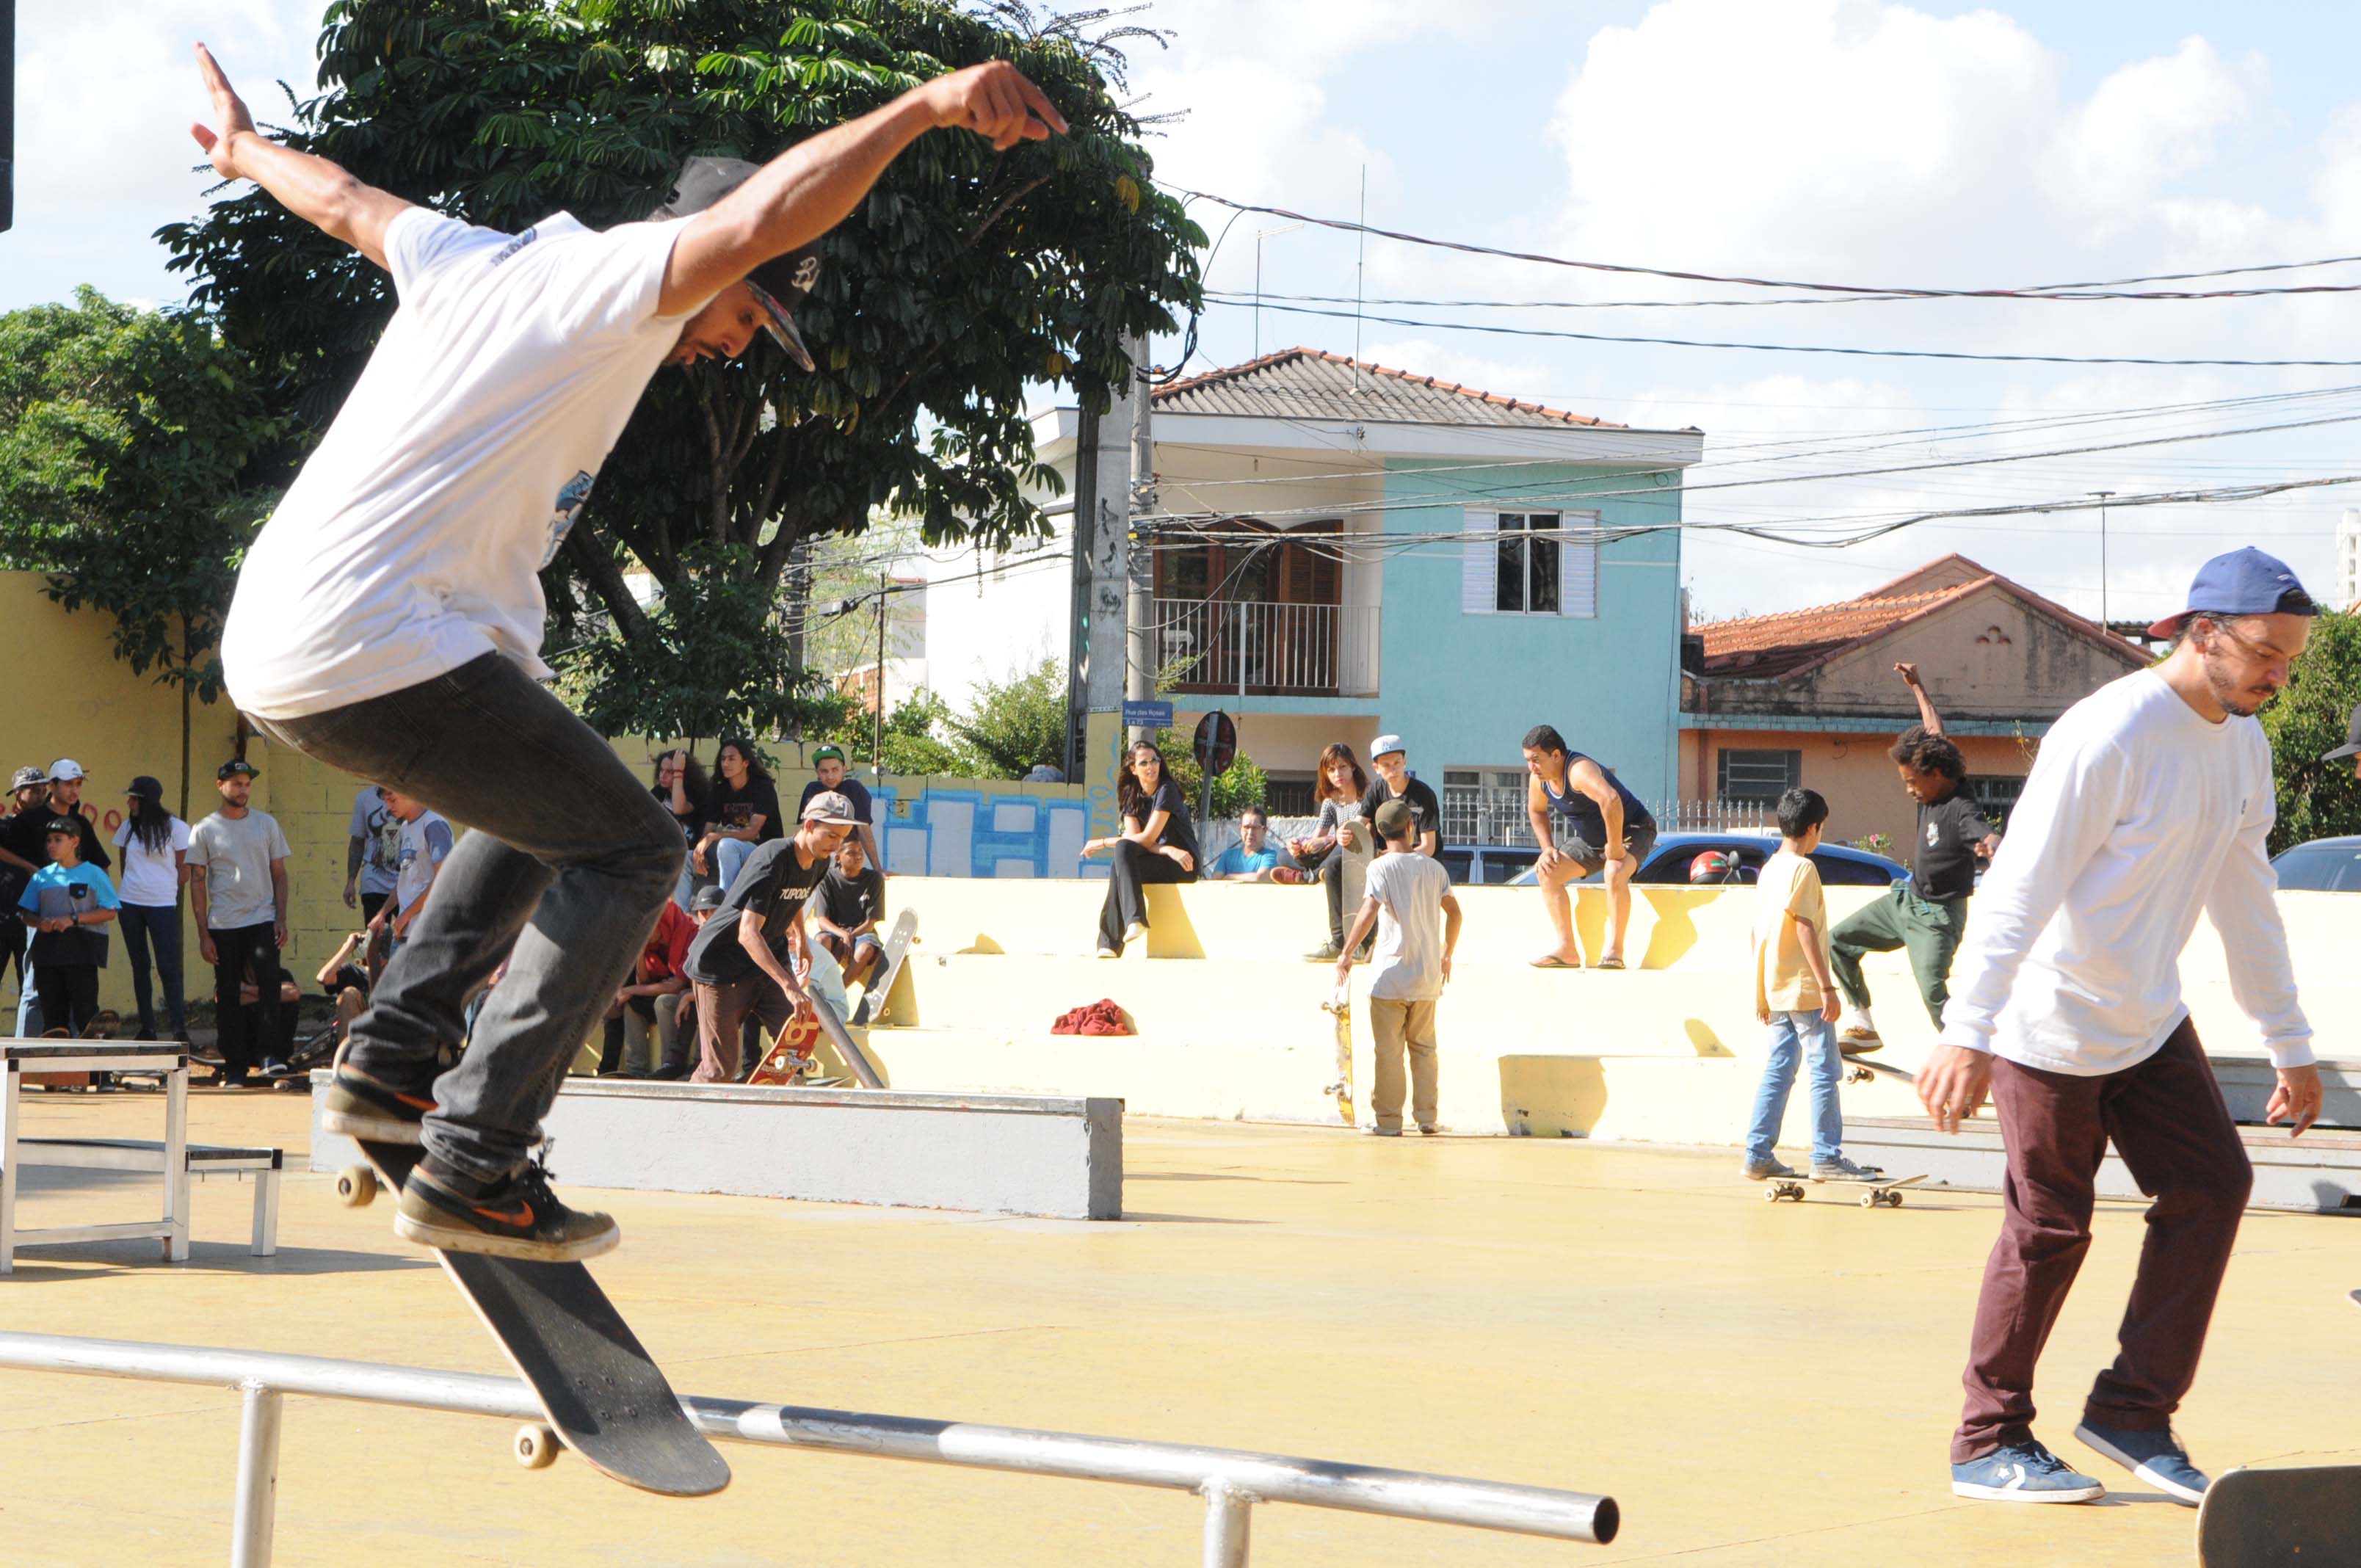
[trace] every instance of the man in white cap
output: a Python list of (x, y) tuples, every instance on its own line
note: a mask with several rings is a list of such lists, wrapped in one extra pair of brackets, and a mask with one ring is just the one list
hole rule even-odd
[(2180, 994), (2178, 960), (2202, 911), (2220, 935), (2237, 1004), (2258, 1024), (2279, 1080), (2265, 1115), (2301, 1135), (2318, 1116), (2323, 1093), (2279, 911), (2266, 843), (2276, 815), (2270, 743), (2253, 715), (2286, 685), (2319, 609), (2284, 564), (2250, 547), (2209, 561), (2194, 579), (2186, 609), (2150, 629), (2177, 641), (2163, 663), (2116, 679), (2067, 710), (2046, 736), (1957, 956), (1939, 1044), (1918, 1076), (1919, 1095), (1938, 1128), (1952, 1133), (1991, 1093), (2006, 1152), (2003, 1226), (1983, 1274), (1964, 1382), (1968, 1398), (1950, 1451), (1955, 1495), (2010, 1502), (2083, 1502), (2104, 1495), (2033, 1436), (2035, 1366), (2090, 1245), (2095, 1175), (2111, 1145), (2152, 1202), (2116, 1359), (2087, 1396), (2077, 1438), (2176, 1500), (2197, 1507), (2210, 1484), (2171, 1431), (2170, 1419), (2191, 1384), (2251, 1184), (2250, 1163)]
[[(1407, 766), (1406, 746), (1399, 735), (1386, 732), (1373, 740), (1370, 760), (1373, 776), (1357, 809), (1357, 818), (1343, 822), (1339, 833), (1348, 837), (1370, 830), (1379, 808), (1390, 800), (1402, 799), (1412, 813), (1412, 831), (1406, 851), (1439, 859), (1442, 820), (1441, 805), (1431, 786), (1411, 775)], [(1319, 873), (1326, 887), (1332, 932), (1342, 932), (1348, 914), (1344, 908), (1343, 856), (1331, 856)], [(1313, 961), (1334, 961), (1351, 949), (1341, 945), (1341, 938), (1333, 938), (1330, 944), (1307, 956)], [(1387, 852), (1383, 840), (1367, 847), (1374, 854)]]
[(796, 833), (761, 845), (740, 870), (719, 908), (700, 928), (689, 950), (685, 970), (695, 986), (693, 1009), (700, 1032), (701, 1060), (691, 1079), (700, 1082), (733, 1082), (741, 1074), (741, 1028), (750, 1014), (774, 1036), (808, 1000), (804, 981), (811, 968), (810, 944), (804, 917), (807, 901), (830, 871), (837, 850), (861, 823), (854, 805), (840, 792), (821, 792), (806, 801)]
[(81, 764), (71, 758), (60, 758), (51, 764), (48, 775), (48, 807), (51, 817), (70, 818), (78, 825), (81, 835), (80, 861), (111, 872), (114, 865), (101, 836), (82, 801), (85, 773)]
[[(390, 273), (398, 307), (339, 412), (247, 556), (221, 642), (226, 684), (238, 707), (285, 744), (470, 826), (360, 1018), (321, 1109), (324, 1129), (424, 1148), (397, 1207), (396, 1232), (425, 1245), (547, 1260), (584, 1259), (617, 1244), (612, 1218), (572, 1210), (554, 1195), (533, 1153), (566, 1060), (598, 1021), (678, 880), (681, 827), (596, 733), (543, 685), (545, 610), (538, 576), (565, 545), (607, 455), (659, 367), (737, 357), (764, 334), (808, 370), (791, 306), (819, 277), (816, 243), (853, 211), (904, 148), (939, 127), (974, 131), (1002, 151), (1068, 128), (1043, 92), (1004, 60), (925, 81), (870, 115), (809, 136), (763, 165), (693, 158), (646, 219), (596, 231), (561, 212), (513, 235), (476, 226), (365, 184), (329, 161), (268, 140), (203, 45), (195, 51), (214, 121), (192, 132), (221, 178), (255, 180), (282, 204)], [(468, 1050), (438, 1078), (436, 1054), (461, 1038), (464, 1008), (506, 957), (506, 976), (484, 998)]]

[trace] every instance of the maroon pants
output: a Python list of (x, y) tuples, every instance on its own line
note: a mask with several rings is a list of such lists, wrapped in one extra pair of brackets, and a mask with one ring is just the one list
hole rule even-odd
[(2251, 1168), (2192, 1025), (2185, 1020), (2150, 1058), (2119, 1073), (2082, 1078), (1994, 1060), (1993, 1095), (2006, 1149), (2004, 1225), (1984, 1273), (1967, 1369), (1965, 1410), (1950, 1451), (1953, 1463), (1965, 1462), (2030, 1437), (2035, 1367), (2090, 1245), (2094, 1179), (2111, 1140), (2142, 1191), (2152, 1199), (2135, 1285), (2119, 1332), (2120, 1354), (2098, 1377), (2085, 1406), (2085, 1420), (2134, 1431), (2164, 1428), (2191, 1385), (2251, 1184)]

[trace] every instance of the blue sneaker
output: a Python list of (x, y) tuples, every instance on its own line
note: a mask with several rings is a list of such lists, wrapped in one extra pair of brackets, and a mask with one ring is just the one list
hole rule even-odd
[(2035, 1440), (2029, 1438), (2021, 1443), (2004, 1446), (1970, 1462), (1953, 1464), (1951, 1489), (1956, 1496), (1979, 1499), (2029, 1503), (2079, 1503), (2097, 1500), (2105, 1495), (2104, 1487), (2093, 1478), (2076, 1472)]
[(2181, 1443), (2169, 1427), (2143, 1430), (2103, 1426), (2086, 1420), (2075, 1428), (2075, 1438), (2103, 1455), (2126, 1467), (2137, 1477), (2189, 1507), (2201, 1505), (2211, 1480), (2191, 1463)]

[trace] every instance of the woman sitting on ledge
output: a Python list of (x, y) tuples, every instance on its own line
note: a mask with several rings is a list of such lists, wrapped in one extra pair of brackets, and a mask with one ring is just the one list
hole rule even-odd
[(1143, 740), (1133, 747), (1118, 786), (1118, 807), (1124, 831), (1118, 836), (1090, 840), (1082, 848), (1084, 858), (1110, 846), (1114, 850), (1109, 888), (1102, 912), (1098, 953), (1101, 958), (1118, 958), (1126, 943), (1144, 935), (1148, 927), (1144, 884), (1195, 882), (1198, 848), (1183, 792), (1167, 770), (1160, 749)]

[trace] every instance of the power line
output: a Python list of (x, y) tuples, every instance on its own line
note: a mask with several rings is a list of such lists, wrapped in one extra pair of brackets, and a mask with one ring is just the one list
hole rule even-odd
[(1542, 253), (1517, 251), (1381, 228), (1353, 221), (1318, 217), (1272, 206), (1243, 203), (1211, 193), (1168, 186), (1184, 197), (1210, 201), (1240, 213), (1261, 214), (1341, 231), (1369, 235), (1415, 245), (1565, 268), (1679, 280), (1891, 298), (2074, 300), (2204, 300), (2281, 293), (2328, 293), (2361, 291), (2361, 284), (2323, 284), (2278, 289), (2197, 291), (2114, 292), (2124, 285), (2198, 280), (2343, 265), (2361, 261), (2361, 255), (2198, 271), (2013, 288), (1960, 289), (1880, 286), (1757, 278), (1566, 258)]

